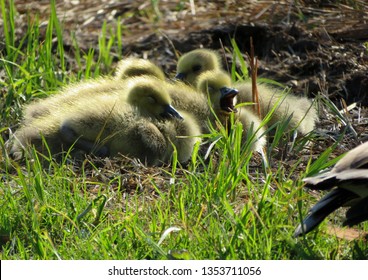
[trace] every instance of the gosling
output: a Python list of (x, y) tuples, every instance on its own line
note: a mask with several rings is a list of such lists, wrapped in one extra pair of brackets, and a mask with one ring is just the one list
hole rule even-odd
[(27, 125), (31, 123), (35, 119), (43, 117), (50, 115), (52, 111), (57, 110), (61, 104), (69, 105), (73, 104), (74, 100), (79, 98), (81, 96), (85, 96), (92, 97), (98, 94), (102, 93), (104, 94), (109, 91), (114, 93), (119, 90), (124, 90), (125, 83), (114, 78), (104, 77), (100, 77), (102, 78), (90, 79), (70, 84), (71, 85), (66, 86), (58, 92), (45, 98), (39, 99), (24, 106), (23, 115), (23, 124)]
[(338, 208), (346, 206), (350, 207), (346, 213), (346, 219), (343, 224), (345, 226), (352, 226), (368, 220), (368, 141), (349, 151), (343, 158), (339, 160), (333, 168), (328, 172), (322, 173), (314, 177), (309, 177), (304, 179), (307, 188), (318, 190), (324, 190), (333, 189), (320, 200), (310, 209), (308, 214), (294, 232), (295, 237), (308, 233), (318, 226), (327, 216)]
[[(292, 129), (296, 128), (303, 136), (314, 130), (318, 117), (317, 112), (310, 99), (303, 97), (299, 97), (284, 93), (276, 89), (270, 87), (264, 84), (258, 83), (257, 85), (259, 96), (259, 100), (261, 111), (261, 117), (264, 118), (267, 114), (273, 110), (268, 124), (270, 126), (290, 118), (288, 127)], [(194, 86), (198, 85), (198, 79), (201, 73), (211, 70), (222, 70), (220, 55), (216, 51), (205, 49), (197, 49), (183, 55), (179, 60), (177, 66), (177, 73), (176, 77)], [(239, 103), (253, 102), (252, 97), (252, 86), (250, 82), (240, 82), (233, 85), (239, 92), (238, 99)]]
[(160, 80), (165, 81), (165, 75), (161, 68), (156, 65), (150, 61), (145, 59), (138, 58), (132, 57), (127, 58), (119, 61), (116, 68), (115, 77), (116, 79), (121, 80), (127, 79), (132, 77), (143, 76), (148, 76), (155, 77)]
[[(178, 150), (179, 161), (184, 161), (190, 158), (189, 150), (197, 139), (193, 137), (199, 134), (198, 126), (193, 125), (194, 119), (175, 122), (183, 118), (170, 104), (170, 98), (167, 92), (161, 88), (161, 84), (157, 79), (142, 77), (130, 79), (125, 90), (119, 90), (114, 94), (109, 93), (96, 95), (92, 98), (81, 96), (73, 101), (72, 106), (65, 106), (64, 102), (60, 104), (59, 109), (52, 112), (50, 116), (43, 118), (37, 118), (31, 125), (22, 127), (15, 133), (11, 153), (15, 157), (22, 153), (22, 147), (33, 145), (41, 152), (45, 152), (42, 139), (45, 139), (52, 153), (60, 152), (72, 145), (76, 148), (85, 152), (113, 156), (119, 153), (136, 158), (150, 165), (155, 165), (168, 160), (172, 143), (178, 147), (184, 147), (183, 150)], [(177, 129), (169, 135), (165, 134), (170, 127)], [(181, 134), (180, 136), (189, 136), (182, 138), (174, 137), (175, 131)]]
[[(263, 84), (258, 83), (257, 87), (259, 95), (259, 100), (261, 115), (263, 119), (272, 111), (268, 124), (270, 126), (274, 125), (280, 122), (285, 121), (289, 118), (288, 129), (295, 129), (304, 136), (314, 130), (318, 117), (317, 112), (311, 101), (305, 97), (299, 97), (285, 93), (276, 89)], [(249, 102), (253, 102), (252, 97), (252, 87), (251, 83), (245, 82), (237, 83), (233, 86), (239, 90), (239, 103)]]
[(265, 128), (262, 126), (261, 121), (254, 113), (245, 106), (238, 109), (235, 109), (234, 105), (238, 91), (231, 87), (231, 79), (227, 74), (221, 71), (207, 71), (198, 76), (197, 86), (199, 91), (205, 94), (208, 94), (211, 101), (214, 112), (222, 124), (226, 126), (230, 114), (233, 112), (238, 120), (242, 123), (244, 129), (243, 140), (244, 142), (251, 134), (253, 144), (252, 145), (252, 149), (261, 153), (267, 142)]
[(200, 74), (206, 71), (217, 70), (222, 69), (221, 59), (219, 54), (216, 51), (208, 49), (196, 49), (181, 56), (178, 61), (177, 66), (177, 73), (175, 77), (177, 79), (184, 81), (194, 87), (197, 83), (196, 81)]

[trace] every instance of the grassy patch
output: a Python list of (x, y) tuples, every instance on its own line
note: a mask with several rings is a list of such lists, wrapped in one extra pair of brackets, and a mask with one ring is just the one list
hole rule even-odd
[[(106, 24), (102, 27), (98, 50), (91, 49), (86, 53), (81, 50), (76, 42), (67, 55), (63, 45), (62, 26), (56, 16), (54, 1), (51, 1), (51, 15), (42, 41), (38, 18), (29, 19), (28, 29), (21, 40), (15, 40), (14, 18), (17, 14), (11, 1), (0, 0), (3, 16), (6, 47), (1, 54), (0, 63), (3, 74), (1, 97), (4, 102), (1, 106), (0, 169), (0, 259), (257, 259), (354, 259), (365, 258), (368, 254), (367, 244), (363, 240), (349, 241), (326, 233), (327, 222), (323, 223), (320, 229), (300, 239), (294, 239), (292, 235), (295, 227), (311, 205), (320, 195), (306, 193), (302, 188), (301, 179), (333, 164), (330, 157), (335, 145), (330, 147), (316, 159), (311, 157), (312, 152), (303, 149), (307, 140), (317, 141), (314, 135), (291, 142), (281, 124), (267, 148), (267, 158), (271, 164), (267, 167), (260, 156), (249, 151), (252, 139), (241, 145), (242, 124), (235, 123), (230, 131), (220, 126), (214, 128), (211, 134), (203, 137), (208, 143), (205, 152), (194, 152), (188, 166), (182, 167), (174, 159), (171, 165), (158, 168), (147, 168), (130, 159), (103, 159), (87, 158), (82, 162), (75, 163), (66, 158), (62, 160), (62, 164), (43, 158), (36, 152), (22, 164), (7, 158), (4, 143), (8, 136), (8, 128), (15, 129), (21, 117), (21, 106), (35, 98), (44, 97), (57, 91), (63, 84), (104, 74), (110, 71), (112, 62), (110, 52), (113, 45), (122, 48), (120, 29), (113, 33)], [(238, 73), (234, 66), (230, 69), (234, 79), (247, 78), (246, 63), (240, 60), (242, 71)], [(240, 59), (241, 54), (234, 44), (232, 51), (233, 58)], [(160, 16), (156, 1), (151, 1), (156, 18)], [(338, 221), (342, 214), (337, 213), (330, 218)]]

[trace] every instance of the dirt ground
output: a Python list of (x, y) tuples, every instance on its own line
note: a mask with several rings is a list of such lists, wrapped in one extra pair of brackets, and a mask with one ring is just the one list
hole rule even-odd
[[(349, 110), (341, 112), (349, 121), (350, 129), (340, 147), (336, 150), (336, 154), (340, 154), (368, 139), (368, 5), (365, 0), (345, 1), (306, 0), (302, 1), (254, 1), (250, 0), (238, 1), (229, 0), (207, 1), (179, 1), (163, 0), (159, 1), (75, 0), (57, 1), (57, 14), (64, 27), (65, 50), (69, 52), (69, 67), (72, 72), (76, 65), (73, 61), (72, 44), (72, 32), (76, 36), (79, 46), (86, 51), (91, 47), (98, 51), (98, 41), (104, 20), (109, 28), (115, 29), (118, 24), (122, 27), (123, 56), (134, 55), (148, 58), (160, 65), (170, 77), (174, 74), (178, 56), (182, 53), (201, 47), (216, 49), (224, 53), (224, 64), (229, 63), (232, 58), (222, 49), (231, 48), (230, 38), (234, 38), (243, 54), (249, 53), (250, 37), (254, 40), (255, 54), (259, 60), (258, 76), (272, 79), (291, 87), (293, 92), (300, 95), (304, 94), (312, 98), (323, 96), (330, 98), (340, 110), (350, 105)], [(50, 11), (49, 0), (32, 1), (14, 0), (19, 13), (16, 24), (18, 37), (21, 38), (27, 27), (27, 17), (31, 18), (39, 14), (42, 28), (45, 32)], [(315, 149), (316, 156), (335, 140), (346, 125), (323, 108), (320, 108), (320, 121), (318, 128), (326, 137)], [(116, 62), (118, 58), (117, 49), (112, 49), (111, 54)]]

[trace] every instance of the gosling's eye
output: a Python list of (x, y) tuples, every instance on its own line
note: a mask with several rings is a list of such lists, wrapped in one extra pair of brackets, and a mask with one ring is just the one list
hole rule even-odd
[(208, 93), (212, 93), (210, 94), (214, 93), (215, 89), (215, 88), (209, 85), (208, 84), (207, 89)]
[(152, 96), (147, 96), (147, 99), (148, 103), (153, 104), (155, 104), (157, 102), (155, 98)]
[(200, 66), (202, 65), (195, 65), (192, 67), (192, 71), (194, 72), (196, 72), (200, 71), (202, 67)]

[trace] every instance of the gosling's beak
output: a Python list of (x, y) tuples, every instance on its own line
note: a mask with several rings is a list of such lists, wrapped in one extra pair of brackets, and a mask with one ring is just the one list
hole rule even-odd
[(183, 73), (180, 73), (176, 74), (177, 75), (173, 78), (175, 79), (183, 81), (186, 77), (187, 76)]
[(225, 97), (229, 98), (233, 98), (234, 97), (238, 94), (238, 90), (234, 88), (224, 87), (223, 86), (220, 90), (221, 96), (221, 98), (225, 98)]
[(164, 118), (177, 118), (181, 120), (185, 120), (184, 119), (181, 115), (173, 106), (169, 105), (167, 105), (164, 110), (164, 112), (160, 115)]
[(238, 93), (239, 93), (237, 89), (233, 88), (226, 87), (222, 87), (220, 90), (221, 97), (220, 98), (220, 105), (222, 110), (228, 112), (237, 112), (237, 111), (234, 107), (235, 100), (234, 99)]

